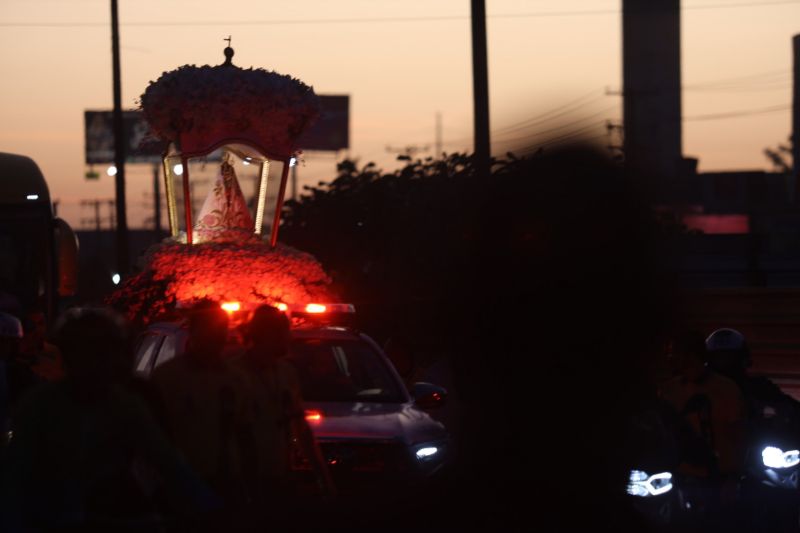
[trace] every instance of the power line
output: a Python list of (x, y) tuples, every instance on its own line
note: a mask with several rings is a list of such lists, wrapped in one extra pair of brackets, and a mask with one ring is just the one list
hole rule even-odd
[(769, 83), (783, 80), (776, 80), (775, 77), (788, 79), (791, 74), (790, 70), (782, 69), (779, 70), (775, 70), (750, 74), (742, 76), (738, 76), (730, 78), (725, 78), (692, 84), (684, 85), (683, 89), (690, 88), (695, 88), (708, 87), (741, 83)]
[[(594, 129), (596, 129), (603, 124), (601, 123), (594, 123), (561, 135), (548, 139), (545, 141), (532, 146), (525, 150), (529, 151), (534, 150), (537, 148), (577, 138), (583, 139), (587, 133)], [(605, 132), (602, 136), (606, 136)]]
[[(519, 122), (513, 123), (491, 131), (491, 136), (497, 135), (501, 137), (510, 133), (546, 123), (571, 113), (581, 108), (591, 104), (603, 98), (604, 94), (601, 94), (587, 101), (586, 99), (597, 93), (597, 88), (576, 99), (554, 108)], [(456, 144), (469, 142), (470, 138), (463, 138), (453, 139), (446, 141), (446, 144)], [(567, 124), (558, 126), (556, 129), (560, 129), (574, 123), (582, 122), (591, 117), (589, 116)], [(607, 108), (604, 112), (612, 108)]]
[[(451, 21), (470, 20), (469, 15), (443, 15), (441, 16), (384, 17), (325, 19), (244, 20), (222, 21), (176, 21), (154, 22), (137, 21), (119, 24), (128, 27), (158, 27), (229, 26), (304, 25), (329, 24), (379, 23), (397, 23)], [(586, 16), (620, 14), (621, 10), (596, 10), (549, 11), (487, 15), (488, 19), (505, 19), (559, 17)], [(724, 3), (683, 6), (680, 10), (703, 10), (790, 5), (800, 5), (800, 0), (777, 0), (766, 2), (754, 2)], [(0, 27), (48, 27), (52, 28), (107, 27), (108, 22), (2, 22)]]
[[(592, 91), (572, 101), (519, 122), (513, 123), (503, 127), (493, 130), (492, 134), (500, 134), (518, 130), (544, 123), (568, 114), (576, 110), (591, 104), (603, 98), (603, 94), (597, 94), (597, 90), (593, 89)], [(596, 97), (586, 100), (593, 95)]]
[(773, 106), (764, 108), (729, 112), (708, 114), (683, 117), (683, 121), (693, 121), (716, 120), (771, 113), (788, 110), (792, 106), (786, 105)]
[(524, 156), (538, 151), (555, 144), (563, 143), (574, 140), (585, 143), (589, 143), (598, 139), (607, 138), (607, 134), (602, 134), (589, 137), (585, 137), (585, 133), (580, 133), (555, 139), (520, 150), (520, 154)]
[(550, 128), (533, 132), (525, 136), (520, 136), (510, 139), (504, 139), (497, 141), (500, 142), (507, 143), (523, 141), (535, 137), (539, 137), (583, 123), (593, 119), (610, 111), (619, 107), (615, 105), (606, 108), (590, 115), (585, 116), (579, 119)]
[(791, 82), (788, 81), (774, 84), (746, 87), (748, 86), (713, 87), (705, 88), (684, 88), (685, 91), (706, 92), (721, 92), (736, 93), (751, 92), (774, 91), (790, 89), (792, 86)]

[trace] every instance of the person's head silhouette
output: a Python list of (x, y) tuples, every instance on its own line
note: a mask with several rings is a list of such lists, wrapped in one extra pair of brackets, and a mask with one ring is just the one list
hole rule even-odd
[(267, 305), (261, 305), (254, 313), (249, 323), (246, 331), (247, 337), (253, 348), (251, 352), (259, 357), (271, 358), (280, 357), (286, 354), (288, 350), (290, 325), (289, 320), (283, 312), (274, 307)]
[(188, 338), (186, 351), (188, 356), (192, 357), (197, 362), (204, 363), (214, 363), (220, 361), (228, 336), (228, 317), (218, 304), (210, 301), (204, 300), (193, 307), (189, 316)]
[(67, 378), (83, 387), (95, 388), (105, 386), (120, 377), (120, 373), (130, 371), (130, 357), (129, 331), (123, 318), (108, 309), (94, 308), (76, 308), (68, 311), (58, 319), (55, 329), (55, 341), (62, 353), (64, 367)]

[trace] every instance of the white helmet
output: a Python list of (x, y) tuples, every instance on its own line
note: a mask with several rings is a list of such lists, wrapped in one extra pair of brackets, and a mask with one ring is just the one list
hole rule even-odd
[(0, 311), (0, 338), (4, 338), (21, 339), (23, 336), (23, 329), (20, 320), (8, 313)]

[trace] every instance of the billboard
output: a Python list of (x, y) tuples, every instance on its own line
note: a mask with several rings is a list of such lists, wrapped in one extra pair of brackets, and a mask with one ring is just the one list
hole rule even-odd
[(320, 118), (299, 138), (298, 147), (303, 150), (336, 151), (349, 148), (349, 95), (319, 95), (322, 113)]
[[(321, 117), (299, 138), (298, 147), (304, 150), (335, 151), (349, 148), (349, 95), (321, 95), (320, 100), (322, 112)], [(113, 112), (109, 110), (85, 110), (85, 164), (106, 164), (114, 162)], [(148, 137), (149, 126), (139, 110), (125, 110), (123, 114), (123, 128), (126, 141), (126, 163), (159, 163), (166, 146), (161, 141)]]
[[(85, 164), (102, 164), (114, 162), (113, 111), (96, 111), (86, 110), (85, 114)], [(125, 110), (123, 114), (123, 123), (124, 137), (126, 141), (126, 163), (157, 163), (161, 161), (164, 145), (147, 137), (149, 127), (141, 112), (136, 110)]]

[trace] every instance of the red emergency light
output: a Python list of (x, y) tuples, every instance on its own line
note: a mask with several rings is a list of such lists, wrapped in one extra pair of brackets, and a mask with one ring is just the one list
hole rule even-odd
[(305, 306), (304, 312), (316, 314), (324, 313), (328, 310), (326, 305), (314, 303), (310, 303)]
[(308, 422), (319, 423), (322, 419), (322, 415), (320, 411), (316, 410), (305, 410), (305, 418)]
[(225, 311), (230, 314), (231, 314), (240, 310), (241, 306), (240, 302), (236, 301), (229, 301), (221, 303), (220, 307)]

